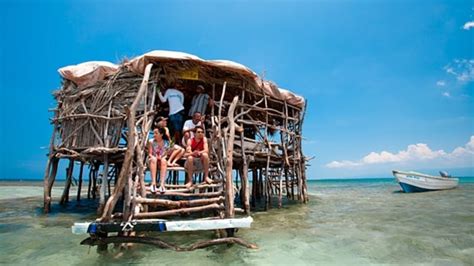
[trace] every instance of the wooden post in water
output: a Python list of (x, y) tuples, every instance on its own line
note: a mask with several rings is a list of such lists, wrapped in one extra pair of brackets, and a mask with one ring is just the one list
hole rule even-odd
[(229, 125), (229, 137), (227, 141), (227, 151), (226, 168), (225, 191), (226, 206), (225, 211), (225, 217), (230, 218), (234, 217), (234, 194), (232, 174), (233, 169), (233, 147), (235, 136), (235, 128), (234, 113), (237, 103), (239, 97), (235, 96), (229, 108), (228, 115), (227, 114)]
[[(53, 125), (53, 131), (50, 141), (47, 164), (45, 171), (44, 178), (44, 188), (43, 186), (44, 194), (44, 207), (43, 209), (44, 213), (48, 213), (50, 211), (51, 203), (51, 189), (53, 185), (56, 176), (58, 163), (59, 159), (55, 158), (54, 150), (56, 134), (58, 123), (56, 119)], [(57, 109), (54, 113), (54, 118), (56, 118), (58, 114)]]
[(83, 173), (84, 163), (85, 162), (81, 161), (80, 171), (78, 179), (77, 197), (77, 201), (80, 201), (81, 199), (81, 192), (83, 180)]
[(44, 212), (47, 213), (50, 211), (51, 207), (51, 200), (52, 202), (51, 196), (52, 188), (54, 184), (55, 178), (56, 178), (59, 161), (59, 159), (52, 156), (51, 161), (51, 167), (49, 172), (48, 177), (45, 178), (44, 197)]
[(104, 155), (104, 163), (103, 170), (101, 178), (101, 184), (99, 198), (99, 206), (97, 212), (100, 216), (102, 214), (105, 204), (108, 185), (108, 176), (109, 166), (108, 155)]
[[(243, 202), (242, 200), (243, 208), (244, 210), (247, 215), (250, 215), (250, 196), (248, 174), (248, 166), (244, 137), (244, 127), (243, 123), (240, 124), (241, 130), (240, 134), (241, 142), (242, 163), (243, 162), (242, 168), (242, 172), (241, 176), (242, 180), (241, 182), (242, 186), (242, 192), (243, 198), (242, 196)], [(243, 104), (245, 97), (245, 90), (242, 90), (242, 97), (241, 101)], [(241, 113), (244, 113), (244, 110), (243, 105), (240, 110)]]
[[(265, 111), (265, 143), (267, 147), (267, 158), (265, 171), (264, 190), (265, 206), (265, 210), (268, 210), (271, 206), (271, 195), (270, 188), (271, 188), (270, 184), (269, 184), (271, 180), (269, 177), (270, 157), (271, 153), (271, 149), (270, 142), (268, 138), (268, 121), (269, 123), (268, 111)], [(265, 109), (269, 108), (268, 107), (268, 102), (266, 94), (264, 97), (265, 101)]]
[(69, 165), (67, 169), (66, 170), (66, 180), (65, 185), (62, 196), (60, 202), (61, 205), (63, 205), (69, 201), (69, 192), (71, 185), (72, 181), (72, 177), (74, 166), (74, 159), (69, 159)]
[(256, 207), (257, 187), (258, 189), (258, 177), (257, 168), (255, 167), (253, 167), (252, 172), (252, 194), (251, 203), (251, 207)]

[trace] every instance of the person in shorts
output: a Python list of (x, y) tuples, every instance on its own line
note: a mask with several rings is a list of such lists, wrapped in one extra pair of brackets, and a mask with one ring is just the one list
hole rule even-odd
[(204, 182), (208, 183), (212, 183), (212, 181), (209, 177), (209, 151), (208, 146), (207, 139), (204, 134), (204, 128), (201, 126), (195, 126), (195, 133), (194, 137), (190, 138), (187, 143), (186, 151), (185, 155), (186, 159), (185, 168), (187, 173), (186, 182), (186, 187), (190, 188), (193, 184), (192, 181), (192, 177), (195, 171), (202, 171), (204, 174)]

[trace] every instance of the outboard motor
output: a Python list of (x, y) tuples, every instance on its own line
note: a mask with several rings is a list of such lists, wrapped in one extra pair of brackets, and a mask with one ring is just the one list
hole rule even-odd
[(439, 172), (442, 177), (449, 178), (452, 176), (450, 175), (449, 175), (447, 171), (441, 171)]

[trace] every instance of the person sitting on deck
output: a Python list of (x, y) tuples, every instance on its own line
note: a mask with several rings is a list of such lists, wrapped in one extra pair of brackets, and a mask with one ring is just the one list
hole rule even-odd
[(195, 112), (193, 115), (192, 119), (186, 120), (183, 127), (183, 137), (182, 141), (184, 146), (186, 147), (189, 139), (194, 137), (194, 133), (195, 129), (196, 126), (200, 126), (203, 127), (203, 121), (202, 116), (200, 112)]
[(151, 184), (150, 191), (155, 194), (157, 190), (156, 185), (156, 180), (157, 168), (161, 169), (160, 170), (160, 184), (159, 191), (163, 194), (165, 191), (165, 179), (167, 167), (167, 161), (166, 159), (169, 148), (169, 141), (165, 140), (166, 136), (165, 129), (157, 127), (153, 129), (154, 137), (148, 143), (149, 166), (151, 174)]
[[(177, 144), (173, 144), (171, 140), (170, 142), (170, 149), (169, 154), (168, 152), (169, 157), (167, 161), (167, 166), (170, 167), (177, 167), (181, 166), (177, 163), (178, 160), (182, 158), (185, 152), (184, 148)], [(169, 131), (169, 130), (167, 126), (167, 122), (168, 118), (161, 116), (159, 116), (156, 120), (156, 127), (165, 129), (165, 135), (169, 141), (171, 139)]]
[(180, 135), (183, 127), (183, 123), (184, 115), (183, 117), (184, 109), (184, 94), (180, 91), (182, 88), (182, 82), (175, 82), (175, 88), (168, 88), (163, 96), (160, 90), (158, 94), (160, 101), (164, 103), (164, 102), (168, 101), (169, 105), (169, 117), (171, 124), (172, 133), (174, 138), (175, 143), (182, 138)]
[(212, 181), (209, 177), (209, 151), (208, 146), (207, 139), (204, 135), (204, 128), (201, 126), (195, 126), (195, 136), (188, 140), (187, 145), (185, 156), (187, 157), (185, 167), (187, 173), (186, 182), (186, 187), (192, 187), (192, 176), (195, 171), (204, 171), (204, 182), (208, 183), (212, 183)]

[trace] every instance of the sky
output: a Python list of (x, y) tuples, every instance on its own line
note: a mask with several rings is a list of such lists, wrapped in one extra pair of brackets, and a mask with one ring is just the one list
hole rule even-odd
[(57, 68), (89, 61), (109, 61), (114, 63), (154, 50), (169, 50), (186, 52), (204, 59), (226, 59), (244, 64), (263, 77), (306, 98), (308, 103), (303, 130), (305, 155), (312, 158), (306, 174), (310, 179), (367, 177), (390, 177), (392, 169), (429, 171), (451, 169), (453, 175), (474, 175), (474, 54), (474, 3), (469, 1), (216, 1), (11, 1), (0, 0), (0, 97), (0, 137), (3, 141), (0, 156), (0, 179), (23, 178), (43, 179), (46, 156), (52, 130), (50, 109), (56, 105), (51, 93), (60, 87), (61, 81)]

